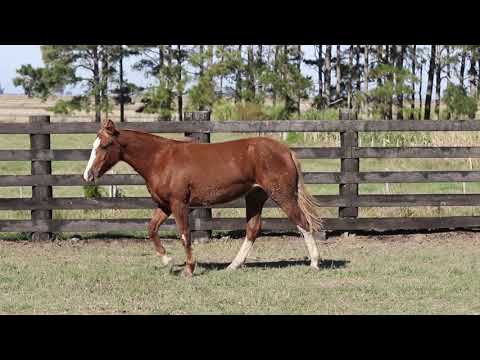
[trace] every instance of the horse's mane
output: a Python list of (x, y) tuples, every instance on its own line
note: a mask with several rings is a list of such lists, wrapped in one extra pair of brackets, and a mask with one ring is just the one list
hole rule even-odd
[(155, 139), (157, 141), (159, 140), (163, 142), (183, 143), (187, 143), (196, 142), (195, 138), (185, 137), (182, 139), (174, 139), (166, 138), (161, 136), (138, 130), (125, 129), (122, 131), (127, 131), (133, 133), (135, 133), (148, 136)]

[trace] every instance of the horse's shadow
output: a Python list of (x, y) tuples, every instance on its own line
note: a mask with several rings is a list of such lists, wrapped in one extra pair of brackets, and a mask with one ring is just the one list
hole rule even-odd
[[(310, 261), (305, 259), (303, 260), (290, 260), (264, 261), (247, 262), (242, 266), (246, 268), (278, 269), (295, 266), (310, 266)], [(200, 275), (206, 272), (225, 270), (229, 266), (230, 262), (198, 262), (197, 265), (196, 274)], [(350, 261), (346, 260), (340, 260), (324, 259), (319, 262), (320, 269), (333, 269), (345, 267)], [(175, 275), (179, 275), (183, 269), (177, 267), (184, 265), (175, 265), (176, 269), (171, 268), (171, 273)]]

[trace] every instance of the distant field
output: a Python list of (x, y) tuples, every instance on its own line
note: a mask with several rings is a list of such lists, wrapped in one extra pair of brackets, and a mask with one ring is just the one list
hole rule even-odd
[[(23, 95), (14, 95), (4, 94), (0, 96), (0, 122), (27, 122), (30, 115), (51, 115), (51, 122), (62, 121), (91, 121), (94, 117), (94, 113), (84, 111), (74, 113), (76, 114), (65, 116), (67, 115), (54, 114), (47, 109), (53, 106), (58, 99), (67, 99), (72, 97), (66, 96), (56, 97), (50, 98), (44, 102), (40, 99), (36, 98), (29, 98)], [(127, 120), (134, 121), (141, 118), (146, 119), (150, 118), (153, 119), (158, 116), (150, 114), (141, 114), (134, 112), (139, 105), (139, 99), (135, 99), (136, 103), (125, 105), (125, 115)], [(118, 106), (113, 109), (112, 117), (119, 118), (119, 111)]]
[(246, 267), (232, 273), (223, 270), (233, 258), (241, 245), (241, 239), (194, 245), (194, 254), (198, 262), (194, 278), (186, 281), (181, 275), (184, 253), (179, 241), (165, 241), (165, 247), (177, 262), (171, 271), (162, 267), (150, 241), (116, 240), (83, 240), (78, 242), (62, 241), (40, 243), (0, 241), (0, 314), (312, 314), (480, 314), (480, 261), (480, 235), (474, 231), (426, 234), (334, 237), (318, 243), (322, 259), (320, 272), (310, 269), (305, 258), (306, 250), (302, 239), (297, 237), (259, 238), (247, 260)]

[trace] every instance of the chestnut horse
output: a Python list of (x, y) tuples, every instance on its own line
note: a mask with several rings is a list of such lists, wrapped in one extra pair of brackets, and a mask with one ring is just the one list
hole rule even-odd
[(213, 205), (227, 202), (245, 195), (246, 203), (246, 237), (238, 253), (227, 269), (236, 269), (243, 264), (260, 231), (262, 207), (269, 197), (285, 212), (291, 222), (295, 224), (304, 237), (311, 261), (310, 267), (318, 269), (319, 256), (313, 233), (321, 229), (321, 219), (317, 213), (318, 205), (310, 194), (306, 191), (299, 163), (294, 154), (288, 147), (270, 138), (258, 137), (218, 143), (206, 144), (168, 139), (148, 133), (130, 130), (117, 130), (111, 119), (103, 122), (93, 146), (83, 177), (88, 182), (99, 178), (119, 161), (126, 162), (145, 179), (146, 186), (157, 206), (148, 227), (149, 237), (153, 242), (164, 266), (173, 261), (167, 254), (157, 233), (160, 226), (172, 213), (186, 252), (185, 276), (189, 277), (193, 275), (195, 261), (192, 252), (188, 218), (189, 206)]

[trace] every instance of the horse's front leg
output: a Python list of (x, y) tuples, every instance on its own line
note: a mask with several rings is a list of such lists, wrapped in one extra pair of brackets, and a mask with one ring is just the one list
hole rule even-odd
[(171, 213), (169, 209), (164, 209), (158, 208), (154, 210), (154, 214), (148, 226), (148, 231), (150, 240), (152, 240), (155, 246), (156, 252), (158, 256), (160, 256), (161, 261), (164, 266), (168, 265), (172, 260), (172, 258), (166, 255), (166, 251), (162, 244), (162, 243), (158, 235), (158, 231), (160, 226), (161, 226)]
[(195, 261), (192, 253), (190, 232), (188, 220), (188, 205), (182, 202), (178, 201), (179, 202), (173, 202), (171, 205), (172, 212), (175, 218), (176, 223), (179, 234), (181, 237), (182, 241), (186, 254), (186, 265), (184, 273), (185, 277), (192, 277), (195, 267)]

